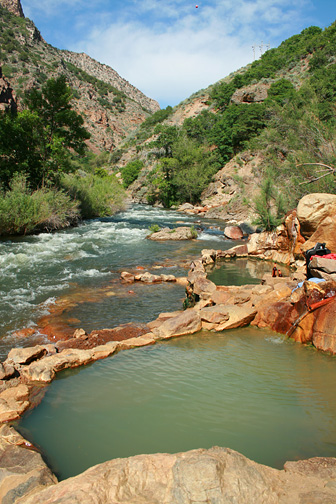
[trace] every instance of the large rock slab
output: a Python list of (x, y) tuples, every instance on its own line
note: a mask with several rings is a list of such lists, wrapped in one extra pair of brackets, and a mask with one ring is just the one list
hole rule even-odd
[(93, 467), (78, 476), (58, 483), (32, 495), (17, 500), (16, 504), (99, 504), (238, 504), (330, 504), (335, 502), (336, 490), (334, 484), (336, 459), (310, 459), (307, 463), (307, 475), (303, 461), (298, 468), (295, 463), (288, 464), (284, 472), (258, 464), (228, 448), (213, 447), (207, 450), (201, 449), (175, 454), (140, 455), (124, 459), (116, 459)]
[(57, 479), (44, 462), (40, 454), (35, 450), (32, 447), (17, 431), (7, 425), (0, 426), (0, 502), (3, 504), (11, 504), (18, 501), (25, 502), (29, 495), (49, 486), (57, 484)]
[(230, 305), (225, 305), (226, 311), (228, 316), (228, 320), (224, 321), (218, 325), (215, 329), (216, 331), (220, 331), (228, 329), (243, 327), (251, 323), (255, 317), (257, 312), (255, 308), (250, 306)]
[(306, 237), (311, 237), (318, 228), (324, 219), (331, 215), (335, 215), (336, 211), (336, 195), (325, 193), (312, 193), (303, 197), (299, 202), (297, 208), (297, 216), (300, 222), (302, 235)]
[(34, 362), (21, 370), (21, 374), (28, 382), (35, 382), (48, 383), (52, 381), (59, 370), (81, 366), (89, 363), (93, 361), (93, 354), (92, 350), (66, 349), (59, 353), (46, 357), (39, 361)]
[(179, 336), (183, 335), (196, 333), (202, 329), (202, 324), (200, 315), (198, 311), (190, 309), (188, 309), (166, 320), (161, 324), (157, 327), (152, 330), (153, 334), (155, 335), (156, 339), (165, 339), (170, 338), (174, 336)]

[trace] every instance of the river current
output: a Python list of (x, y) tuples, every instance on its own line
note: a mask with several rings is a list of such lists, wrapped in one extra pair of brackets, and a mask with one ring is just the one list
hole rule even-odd
[[(259, 462), (280, 468), (285, 460), (318, 456), (331, 456), (336, 454), (336, 405), (334, 387), (336, 371), (334, 358), (297, 344), (269, 331), (247, 328), (218, 334), (205, 332), (160, 343), (152, 347), (130, 350), (83, 368), (63, 372), (47, 389), (45, 397), (39, 406), (24, 416), (17, 426), (40, 449), (52, 468), (61, 479), (77, 474), (91, 465), (113, 458), (160, 451), (173, 452), (216, 445), (230, 447)], [(21, 338), (19, 331), (23, 328), (36, 328), (61, 299), (68, 306), (59, 320), (66, 326), (75, 329), (81, 327), (88, 331), (116, 326), (128, 322), (145, 323), (155, 319), (160, 312), (181, 309), (185, 288), (169, 283), (146, 285), (141, 284), (123, 285), (119, 281), (121, 271), (144, 268), (153, 273), (170, 273), (176, 276), (186, 276), (191, 261), (205, 248), (226, 249), (236, 244), (224, 238), (218, 222), (198, 222), (196, 217), (136, 204), (112, 218), (89, 221), (76, 228), (54, 233), (0, 241), (0, 358), (4, 359), (12, 346), (27, 346), (44, 340), (42, 335)], [(226, 263), (210, 275), (214, 282), (232, 284), (257, 283), (270, 266), (259, 261), (238, 260)], [(163, 226), (193, 225), (200, 231), (197, 241), (157, 243), (146, 239), (152, 224)]]
[[(30, 345), (35, 342), (28, 338), (19, 338), (12, 334), (23, 328), (34, 328), (41, 317), (48, 314), (50, 309), (60, 297), (74, 297), (73, 310), (68, 313), (68, 319), (74, 328), (79, 327), (89, 330), (114, 327), (120, 324), (134, 321), (145, 322), (152, 320), (162, 311), (181, 308), (181, 298), (185, 295), (182, 287), (177, 294), (171, 285), (161, 285), (153, 296), (150, 288), (142, 287), (135, 297), (127, 296), (127, 292), (122, 292), (117, 284), (121, 271), (144, 267), (155, 273), (170, 273), (180, 277), (188, 271), (179, 266), (182, 261), (198, 257), (202, 248), (228, 248), (233, 245), (216, 227), (214, 223), (203, 224), (197, 241), (157, 243), (146, 239), (151, 224), (172, 227), (182, 224), (200, 226), (192, 216), (142, 205), (135, 205), (111, 218), (87, 221), (78, 227), (50, 234), (41, 234), (20, 238), (0, 240), (0, 359), (4, 359), (10, 347)], [(115, 296), (114, 287), (119, 290)]]

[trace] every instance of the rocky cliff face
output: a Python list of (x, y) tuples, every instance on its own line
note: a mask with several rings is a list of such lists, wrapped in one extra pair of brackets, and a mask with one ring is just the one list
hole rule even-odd
[(80, 54), (59, 50), (46, 43), (32, 21), (26, 19), (18, 21), (17, 16), (24, 17), (20, 0), (0, 0), (0, 42), (3, 61), (3, 75), (10, 82), (15, 94), (18, 98), (18, 109), (22, 106), (22, 98), (25, 91), (33, 87), (41, 88), (47, 79), (64, 74), (73, 91), (74, 97), (73, 107), (84, 117), (85, 126), (92, 136), (88, 146), (94, 151), (106, 150), (112, 152), (124, 138), (130, 134), (152, 113), (160, 108), (158, 103), (154, 99), (149, 98), (123, 78), (113, 69), (94, 60), (84, 53)]
[(20, 0), (0, 0), (0, 5), (1, 5), (9, 11), (15, 15), (20, 17), (24, 17), (22, 6)]

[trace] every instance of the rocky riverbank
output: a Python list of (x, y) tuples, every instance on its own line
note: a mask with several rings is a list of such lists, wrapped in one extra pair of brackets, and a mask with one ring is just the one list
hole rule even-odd
[[(255, 502), (287, 504), (302, 503), (323, 504), (336, 502), (336, 458), (316, 458), (305, 461), (285, 463), (284, 470), (280, 471), (260, 465), (227, 448), (215, 448), (171, 455), (145, 455), (107, 462), (90, 469), (81, 475), (59, 483), (44, 463), (38, 452), (11, 427), (7, 423), (15, 420), (41, 400), (47, 386), (62, 369), (82, 366), (113, 355), (120, 351), (153, 344), (158, 341), (198, 332), (203, 329), (217, 332), (251, 324), (272, 329), (303, 343), (310, 343), (320, 350), (336, 354), (336, 329), (334, 325), (336, 310), (336, 282), (329, 270), (328, 279), (319, 283), (304, 278), (302, 251), (307, 242), (301, 234), (299, 212), (290, 214), (283, 226), (267, 236), (252, 236), (248, 242), (228, 251), (203, 250), (202, 257), (192, 263), (187, 277), (176, 281), (186, 284), (186, 310), (160, 314), (158, 318), (140, 328), (123, 327), (86, 334), (84, 330), (77, 330), (68, 340), (24, 349), (12, 349), (0, 367), (0, 496), (1, 503), (50, 503), (65, 502), (184, 503), (215, 501), (223, 504), (235, 501), (240, 504)], [(229, 286), (216, 285), (207, 278), (207, 270), (216, 261), (230, 260), (237, 256), (249, 256), (275, 260), (281, 257), (284, 263), (297, 265), (298, 270), (288, 277), (276, 277), (266, 274), (259, 285)], [(123, 272), (120, 280), (128, 282), (143, 281), (154, 284), (160, 281), (174, 281), (173, 277), (155, 279)], [(330, 213), (321, 218), (323, 222), (329, 218)], [(313, 237), (318, 229), (314, 229), (309, 229)], [(321, 276), (325, 274), (322, 263)]]

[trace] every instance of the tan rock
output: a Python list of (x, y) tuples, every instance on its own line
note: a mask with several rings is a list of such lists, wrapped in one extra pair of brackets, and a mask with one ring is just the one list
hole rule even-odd
[(3, 424), (0, 428), (0, 502), (4, 504), (7, 503), (15, 503), (19, 498), (22, 502), (32, 494), (57, 483), (57, 479), (46, 465), (38, 451), (31, 449), (32, 445), (27, 441), (16, 431), (11, 427)]
[(195, 310), (189, 309), (179, 313), (179, 314), (174, 317), (169, 318), (160, 325), (152, 330), (153, 334), (154, 334), (156, 339), (165, 339), (170, 338), (174, 336), (178, 336), (188, 334), (192, 334), (201, 330), (202, 324), (200, 314)]
[(201, 299), (206, 299), (211, 298), (212, 294), (216, 291), (216, 285), (212, 282), (206, 278), (201, 277), (194, 281), (193, 288), (194, 294), (198, 295)]
[(202, 263), (205, 264), (211, 264), (215, 262), (216, 260), (216, 250), (212, 249), (204, 249), (201, 251)]
[(7, 362), (3, 362), (5, 363), (0, 363), (0, 380), (7, 380), (13, 377), (14, 376), (16, 371), (13, 365)]
[(227, 303), (230, 298), (232, 295), (227, 289), (222, 291), (221, 286), (217, 286), (215, 291), (211, 293), (211, 299), (214, 304), (218, 305)]
[(27, 385), (21, 384), (17, 386), (5, 389), (4, 391), (0, 393), (0, 422), (6, 422), (14, 420), (20, 417), (25, 410), (29, 407), (29, 390)]
[(120, 350), (124, 350), (139, 347), (150, 345), (155, 343), (157, 339), (153, 333), (147, 333), (147, 334), (140, 336), (136, 338), (131, 338), (127, 340), (121, 341), (118, 346)]
[[(224, 305), (218, 305), (220, 306), (215, 306), (205, 307), (200, 310), (200, 314), (201, 316), (202, 322), (208, 322), (214, 324), (219, 324), (229, 320), (229, 316), (228, 311)], [(204, 323), (203, 326), (204, 328)]]
[(124, 271), (125, 272), (122, 272), (120, 276), (121, 280), (127, 283), (133, 283), (135, 280), (135, 275), (132, 274), (128, 272)]
[(238, 226), (226, 226), (224, 230), (224, 236), (232, 240), (241, 240), (243, 237), (243, 233), (240, 227)]
[(227, 250), (219, 250), (218, 249), (216, 258), (219, 260), (236, 257), (244, 257), (248, 255), (248, 248), (247, 243), (245, 243), (241, 245), (238, 245)]
[[(155, 241), (159, 241), (174, 240), (174, 241), (189, 240), (193, 239), (197, 236), (197, 231), (193, 231), (188, 227), (183, 226), (179, 227), (173, 229), (165, 228), (148, 236), (147, 238)], [(195, 235), (196, 232), (196, 236)]]
[(19, 365), (25, 365), (30, 363), (43, 357), (48, 354), (48, 349), (44, 346), (39, 345), (34, 347), (22, 348), (14, 348), (8, 353), (7, 361), (13, 363), (14, 366)]
[(205, 503), (228, 504), (295, 504), (302, 503), (327, 504), (335, 502), (336, 490), (332, 484), (335, 478), (335, 468), (336, 458), (312, 459), (303, 462), (286, 464), (286, 470), (281, 471), (253, 462), (242, 455), (228, 448), (213, 447), (207, 450), (203, 449), (193, 450), (185, 453), (167, 454), (140, 455), (124, 459), (117, 459), (94, 466), (80, 475), (51, 486), (32, 495), (23, 496), (16, 504), (72, 504), (76, 503), (87, 504), (97, 503), (102, 504), (201, 504)]
[(227, 313), (229, 316), (228, 320), (220, 324), (216, 327), (216, 331), (219, 331), (241, 327), (248, 325), (252, 322), (255, 317), (257, 312), (254, 307), (237, 305), (226, 305)]
[(311, 237), (319, 227), (323, 220), (327, 218), (330, 215), (335, 215), (336, 211), (336, 195), (327, 193), (310, 193), (302, 198), (299, 202), (297, 208), (297, 216), (300, 222), (302, 235), (306, 237)]
[(329, 213), (319, 224), (316, 230), (311, 235), (307, 241), (300, 246), (302, 253), (314, 247), (318, 243), (325, 243), (327, 248), (329, 248), (331, 252), (336, 252), (336, 208), (331, 208)]
[(87, 364), (93, 360), (92, 356), (93, 356), (92, 350), (66, 349), (61, 352), (52, 356), (46, 357), (40, 361), (34, 362), (25, 368), (22, 369), (21, 374), (26, 380), (33, 382), (49, 383), (53, 380), (57, 372), (67, 368), (72, 368)]

